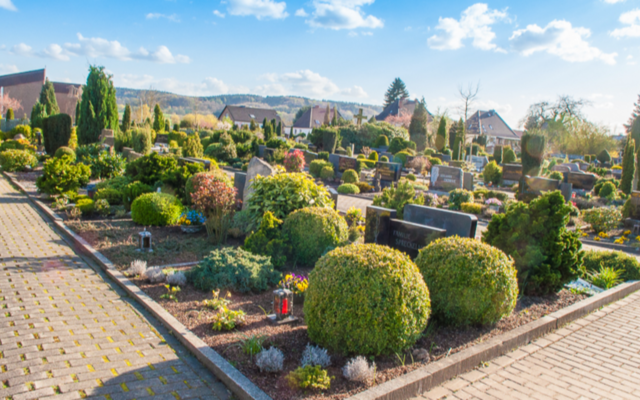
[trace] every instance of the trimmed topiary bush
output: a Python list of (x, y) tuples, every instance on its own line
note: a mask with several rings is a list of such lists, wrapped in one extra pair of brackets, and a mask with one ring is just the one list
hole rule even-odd
[(454, 325), (484, 325), (493, 324), (512, 313), (515, 307), (518, 294), (517, 274), (513, 261), (498, 249), (470, 238), (450, 237), (436, 240), (421, 250), (416, 262), (430, 291), (433, 315), (444, 323)]
[(303, 209), (298, 210), (292, 213), (285, 219), (283, 227), (284, 234), (289, 238), (291, 244), (293, 256), (296, 262), (303, 265), (313, 265), (327, 249), (333, 248), (348, 241), (348, 227), (345, 220), (336, 211), (331, 208), (308, 207)]
[(386, 156), (382, 156), (380, 159), (381, 162), (389, 162), (389, 158)]
[(389, 140), (387, 136), (385, 135), (379, 135), (374, 144), (374, 147), (378, 148), (383, 147), (388, 147), (389, 145)]
[(107, 200), (110, 205), (121, 205), (123, 202), (123, 196), (122, 192), (116, 189), (110, 188), (105, 188), (97, 190), (94, 196), (94, 200), (100, 200), (102, 199)]
[(605, 149), (606, 150), (602, 150), (597, 156), (597, 160), (602, 164), (611, 162), (611, 157), (608, 151)]
[(51, 155), (55, 154), (58, 148), (69, 145), (69, 140), (71, 135), (72, 121), (70, 116), (66, 114), (56, 114), (42, 120), (43, 128), (43, 136), (44, 146), (47, 154)]
[(79, 188), (88, 184), (90, 179), (91, 173), (90, 167), (83, 164), (74, 165), (68, 155), (61, 158), (53, 158), (45, 162), (42, 176), (38, 177), (36, 184), (39, 192), (50, 194), (59, 194), (76, 193)]
[(473, 192), (462, 189), (456, 189), (449, 193), (449, 197), (448, 201), (450, 210), (460, 210), (463, 203), (468, 203), (473, 201)]
[(9, 172), (17, 172), (22, 171), (28, 166), (35, 168), (38, 164), (38, 159), (31, 152), (24, 150), (6, 150), (1, 152), (0, 153), (0, 165), (4, 171)]
[(371, 152), (368, 157), (368, 161), (369, 160), (376, 162), (379, 160), (378, 153), (375, 151), (371, 151)]
[(323, 167), (320, 174), (320, 178), (325, 179), (333, 179), (335, 176), (334, 170), (332, 166), (328, 166)]
[(343, 173), (342, 177), (342, 181), (347, 184), (352, 183), (356, 183), (359, 181), (359, 177), (357, 172), (356, 171), (352, 169), (348, 169)]
[(561, 182), (564, 178), (564, 176), (561, 172), (557, 171), (552, 171), (549, 175), (549, 179), (561, 180)]
[(197, 265), (186, 273), (187, 280), (200, 290), (209, 291), (226, 289), (244, 293), (252, 292), (257, 293), (267, 290), (278, 283), (282, 274), (274, 270), (269, 257), (253, 254), (240, 248), (228, 247), (214, 250)]
[(337, 189), (338, 193), (343, 194), (359, 194), (360, 190), (358, 186), (354, 184), (342, 184)]
[(54, 155), (55, 158), (60, 158), (65, 155), (69, 157), (74, 163), (76, 160), (76, 152), (72, 149), (70, 147), (62, 146), (57, 149)]
[(304, 313), (310, 340), (332, 351), (344, 354), (377, 355), (403, 351), (415, 343), (426, 327), (430, 312), (429, 291), (417, 267), (406, 254), (394, 249), (374, 244), (359, 244), (337, 248), (321, 258), (309, 276), (309, 286), (305, 294)]
[(602, 199), (603, 198), (611, 199), (616, 197), (617, 190), (614, 184), (610, 182), (605, 182), (602, 186), (599, 191), (599, 195)]
[(141, 195), (133, 201), (131, 208), (131, 214), (133, 221), (140, 225), (149, 226), (161, 226), (172, 225), (176, 223), (182, 212), (183, 207), (181, 202), (175, 197), (168, 194), (154, 192)]
[(490, 161), (485, 167), (483, 171), (483, 179), (485, 184), (491, 183), (495, 185), (499, 184), (502, 178), (502, 167), (499, 166), (496, 161)]
[(625, 272), (622, 275), (623, 281), (640, 280), (640, 264), (634, 256), (618, 251), (598, 251), (590, 250), (588, 251), (584, 251), (583, 268), (582, 274), (583, 278), (588, 272), (595, 273), (599, 272), (601, 266), (606, 268), (621, 269)]
[(93, 200), (89, 198), (81, 198), (83, 199), (78, 199), (76, 202), (76, 208), (77, 208), (81, 211), (83, 215), (88, 215), (92, 214), (95, 210), (95, 204)]
[(320, 177), (321, 172), (324, 167), (327, 166), (331, 166), (333, 165), (329, 162), (324, 160), (317, 159), (317, 160), (312, 161), (309, 166), (309, 171), (313, 177)]
[(123, 202), (128, 209), (133, 202), (133, 201), (143, 194), (152, 192), (154, 188), (141, 182), (136, 181), (126, 185), (122, 191), (123, 197), (122, 196)]

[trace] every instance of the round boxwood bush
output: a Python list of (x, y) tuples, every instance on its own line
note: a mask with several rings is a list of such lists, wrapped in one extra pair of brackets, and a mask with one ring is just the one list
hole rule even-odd
[(293, 255), (297, 262), (303, 265), (313, 265), (327, 249), (335, 247), (348, 240), (348, 227), (345, 220), (333, 208), (308, 207), (293, 212), (286, 218), (283, 227), (285, 233), (291, 242)]
[(95, 204), (93, 200), (89, 198), (82, 198), (76, 200), (76, 208), (77, 208), (81, 211), (83, 215), (87, 215), (92, 214), (95, 210)]
[(121, 205), (123, 202), (123, 196), (122, 192), (116, 189), (112, 188), (104, 188), (97, 191), (94, 196), (94, 200), (99, 200), (103, 199), (107, 201), (111, 205)]
[(28, 166), (35, 168), (38, 164), (38, 160), (33, 153), (25, 150), (6, 150), (1, 152), (0, 153), (0, 165), (4, 171), (9, 172), (15, 172), (22, 171)]
[(316, 159), (311, 162), (309, 166), (309, 171), (313, 177), (319, 177), (323, 168), (327, 166), (331, 166), (333, 165), (329, 162), (321, 159)]
[(320, 177), (323, 179), (330, 179), (334, 178), (334, 171), (332, 166), (326, 166), (321, 169)]
[(342, 177), (342, 181), (347, 184), (356, 183), (359, 181), (359, 177), (357, 172), (356, 171), (352, 169), (348, 169), (343, 173)]
[(65, 155), (69, 156), (74, 163), (76, 160), (76, 152), (72, 149), (70, 147), (62, 146), (57, 149), (54, 155), (55, 158), (60, 158), (64, 156)]
[(360, 192), (359, 186), (358, 186), (354, 184), (342, 184), (337, 188), (338, 193), (343, 194), (359, 194)]
[(389, 162), (389, 158), (386, 156), (381, 156), (380, 161), (383, 162)]
[(549, 179), (561, 180), (561, 182), (564, 178), (564, 176), (561, 172), (557, 171), (552, 171), (549, 176)]
[(169, 194), (153, 192), (141, 195), (133, 201), (131, 208), (131, 214), (133, 221), (140, 225), (151, 226), (163, 226), (175, 224), (182, 212), (183, 207), (180, 201), (175, 197)]
[(610, 198), (615, 197), (617, 190), (614, 184), (610, 182), (605, 182), (601, 187), (599, 191), (599, 196), (602, 198)]
[(584, 276), (586, 272), (596, 273), (600, 271), (601, 266), (606, 268), (608, 267), (624, 271), (621, 277), (624, 281), (640, 280), (640, 264), (634, 256), (618, 251), (598, 251), (590, 250), (584, 252), (583, 267), (582, 275)]
[(416, 262), (430, 291), (434, 316), (443, 322), (450, 325), (492, 324), (509, 315), (515, 307), (518, 294), (517, 274), (513, 261), (498, 249), (471, 238), (449, 237), (434, 241), (420, 252)]
[(415, 343), (426, 327), (430, 312), (429, 291), (417, 267), (406, 254), (388, 247), (375, 244), (356, 244), (335, 249), (321, 258), (309, 276), (309, 286), (305, 294), (304, 313), (310, 339), (321, 346), (342, 354), (377, 355), (403, 351)]

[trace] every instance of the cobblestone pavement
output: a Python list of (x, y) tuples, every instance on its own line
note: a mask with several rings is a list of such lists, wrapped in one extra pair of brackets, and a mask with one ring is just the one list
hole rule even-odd
[(631, 399), (640, 399), (640, 291), (601, 310), (577, 321), (528, 345), (490, 362), (486, 367), (480, 368), (458, 377), (416, 399)]
[(13, 189), (5, 178), (0, 177), (0, 398), (17, 400), (50, 398), (61, 399), (91, 398), (116, 400), (153, 397), (159, 399), (204, 399), (225, 400), (231, 397), (226, 388), (139, 305), (124, 295), (117, 286), (91, 267), (73, 251), (37, 212), (24, 195)]

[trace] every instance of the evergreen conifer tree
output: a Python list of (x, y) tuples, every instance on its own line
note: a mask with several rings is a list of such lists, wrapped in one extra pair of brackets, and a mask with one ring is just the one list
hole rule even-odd
[(338, 124), (338, 115), (336, 106), (334, 104), (333, 112), (333, 116), (331, 125), (333, 126), (337, 126)]
[(330, 118), (330, 108), (329, 104), (327, 104), (326, 111), (323, 122), (324, 127), (325, 126), (330, 126), (331, 123)]
[(449, 129), (448, 144), (451, 149), (453, 149), (455, 145), (455, 142), (457, 134), (458, 122), (454, 121)]
[(635, 172), (635, 142), (633, 138), (628, 138), (626, 146), (624, 152), (622, 163), (623, 170), (620, 185), (620, 190), (627, 195), (631, 193), (633, 180)]
[(116, 91), (112, 81), (112, 76), (107, 74), (104, 70), (104, 67), (90, 66), (90, 70), (86, 84), (83, 88), (82, 100), (80, 110), (80, 118), (77, 133), (79, 146), (97, 142), (100, 134), (103, 129), (113, 129), (115, 134), (119, 129), (118, 122), (119, 119), (116, 100)]
[(13, 120), (14, 118), (14, 110), (12, 108), (8, 108), (6, 114), (6, 120), (9, 121)]
[(463, 120), (461, 117), (457, 125), (457, 126), (453, 149), (453, 160), (461, 160), (465, 156), (462, 154), (464, 151), (464, 144), (466, 136), (466, 132)]
[(81, 110), (81, 100), (78, 100), (76, 104), (75, 117), (75, 126), (77, 127), (79, 123)]
[(416, 148), (418, 152), (423, 152), (427, 146), (427, 132), (428, 114), (424, 98), (417, 104), (412, 116), (409, 128), (410, 140), (416, 143)]
[(282, 121), (278, 122), (276, 130), (276, 135), (278, 136), (282, 136), (283, 134)]
[(129, 104), (127, 103), (124, 110), (122, 121), (122, 128), (123, 132), (128, 132), (131, 127), (131, 108)]
[(273, 138), (274, 134), (273, 133), (273, 127), (271, 123), (272, 122), (267, 122), (263, 129), (264, 140), (267, 141), (268, 141)]
[(447, 144), (446, 118), (447, 117), (443, 116), (442, 116), (440, 120), (439, 125), (437, 132), (436, 139), (436, 149), (439, 151), (443, 151)]
[(256, 131), (257, 127), (257, 126), (254, 119), (252, 118), (250, 122), (250, 126), (249, 127), (250, 131)]
[(153, 129), (158, 133), (164, 131), (165, 125), (165, 123), (164, 116), (159, 105), (160, 104), (156, 104), (154, 110), (154, 116)]
[(630, 135), (632, 139), (634, 139), (636, 146), (636, 151), (640, 150), (640, 116), (637, 116), (631, 126)]
[(50, 82), (47, 77), (41, 89), (39, 101), (46, 109), (47, 115), (51, 116), (60, 113), (60, 111), (55, 94), (55, 90), (52, 82)]
[(391, 104), (400, 99), (404, 99), (409, 97), (409, 93), (406, 88), (406, 86), (403, 81), (399, 78), (395, 78), (395, 79), (390, 86), (385, 95), (384, 108)]
[[(634, 123), (638, 118), (639, 115), (640, 117), (640, 95), (638, 95), (638, 101), (634, 104), (634, 108), (632, 112), (632, 114), (627, 124), (624, 124), (625, 130), (626, 128), (627, 133), (631, 133)], [(640, 147), (640, 143), (639, 145), (637, 138), (635, 141), (637, 147)]]
[(165, 131), (167, 132), (171, 130), (171, 121), (169, 119), (165, 119)]
[(48, 115), (44, 106), (38, 100), (33, 106), (30, 119), (31, 119), (31, 127), (33, 131), (37, 128), (42, 129), (43, 125), (43, 120), (48, 117)]
[(262, 127), (263, 131), (268, 123), (268, 121), (266, 117), (263, 120)]

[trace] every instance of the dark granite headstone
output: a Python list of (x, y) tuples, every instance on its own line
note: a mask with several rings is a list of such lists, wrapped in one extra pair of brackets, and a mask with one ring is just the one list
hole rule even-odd
[(406, 253), (413, 259), (417, 257), (420, 249), (424, 248), (431, 242), (435, 240), (446, 236), (446, 230), (437, 228), (395, 219), (390, 219), (390, 235), (388, 245), (391, 247)]
[(482, 171), (484, 168), (489, 162), (488, 157), (484, 156), (473, 156), (469, 155), (471, 156), (467, 156), (467, 161), (473, 163), (478, 171)]
[(409, 204), (405, 206), (403, 213), (405, 222), (406, 221), (446, 230), (446, 237), (457, 235), (463, 237), (475, 238), (478, 218), (476, 216), (464, 213), (420, 205)]
[(266, 145), (259, 145), (258, 148), (258, 156), (260, 157), (264, 157), (264, 150), (267, 148)]
[(236, 200), (242, 201), (244, 198), (244, 190), (246, 183), (246, 181), (247, 173), (243, 172), (235, 172), (234, 175), (234, 186), (237, 190), (236, 195)]
[(353, 157), (340, 157), (339, 161), (338, 170), (341, 173), (345, 172), (345, 171), (350, 169), (353, 170), (357, 170), (357, 167), (358, 159)]
[(528, 177), (528, 175), (525, 179), (527, 191), (538, 192), (545, 192), (558, 190), (560, 187), (561, 180), (550, 179), (538, 177)]
[(451, 161), (451, 156), (442, 154), (436, 154), (433, 156), (439, 159), (444, 162), (448, 162)]
[(565, 174), (565, 182), (572, 184), (574, 189), (592, 190), (598, 178), (597, 175), (580, 172), (570, 172)]
[(391, 182), (396, 182), (400, 179), (401, 175), (402, 165), (398, 163), (377, 162), (376, 166), (376, 170), (378, 174), (380, 174), (382, 181)]
[(158, 144), (168, 144), (168, 134), (157, 134), (155, 143)]
[(271, 148), (266, 147), (263, 151), (263, 158), (266, 160), (271, 160), (276, 150)]
[(438, 191), (445, 191), (449, 192), (456, 189), (462, 189), (463, 185), (463, 176), (464, 172), (461, 168), (457, 168), (440, 165), (432, 166), (431, 173), (431, 182), (430, 189)]
[(471, 173), (466, 172), (464, 173), (463, 184), (463, 189), (470, 191), (474, 191), (474, 175)]
[(313, 152), (307, 151), (305, 150), (303, 153), (305, 161), (305, 165), (308, 166), (312, 163), (311, 162), (316, 160), (317, 158), (318, 160), (318, 154)]
[(463, 161), (453, 161), (453, 160), (448, 162), (449, 166), (456, 168), (462, 168), (465, 166), (465, 162)]
[(634, 220), (640, 220), (640, 191), (632, 191), (630, 198), (630, 206), (631, 204), (629, 218), (630, 218)]
[(522, 164), (503, 164), (503, 173), (502, 178), (503, 182), (506, 181), (511, 182), (515, 182), (519, 181), (522, 176)]
[(374, 243), (382, 245), (386, 245), (389, 243), (391, 218), (395, 219), (397, 216), (396, 210), (370, 205), (366, 207), (366, 216), (365, 235), (364, 239), (365, 243)]

